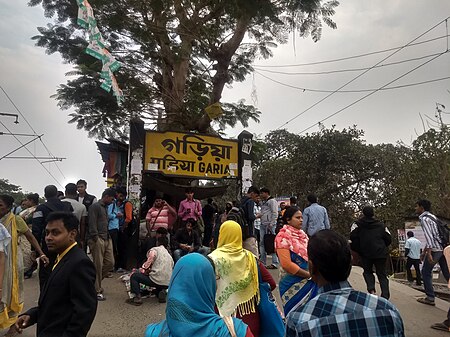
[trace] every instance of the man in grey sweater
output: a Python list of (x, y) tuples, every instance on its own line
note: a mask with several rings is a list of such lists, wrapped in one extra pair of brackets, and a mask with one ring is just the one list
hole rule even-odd
[[(262, 200), (261, 207), (261, 213), (256, 216), (261, 219), (260, 230), (260, 259), (263, 264), (266, 265), (266, 260), (267, 254), (265, 248), (264, 242), (264, 238), (265, 234), (270, 233), (275, 234), (275, 230), (277, 222), (278, 212), (278, 205), (276, 200), (270, 196), (270, 191), (266, 188), (260, 188), (260, 195)], [(269, 269), (275, 269), (278, 267), (279, 261), (276, 253), (272, 253), (272, 264), (266, 267)]]
[(87, 233), (87, 241), (93, 260), (96, 270), (96, 279), (95, 284), (97, 295), (97, 300), (102, 301), (106, 299), (103, 294), (103, 290), (101, 285), (102, 281), (114, 267), (114, 259), (112, 241), (108, 233), (108, 223), (107, 206), (113, 202), (116, 194), (115, 190), (111, 188), (107, 188), (103, 193), (101, 199), (89, 207), (89, 223)]

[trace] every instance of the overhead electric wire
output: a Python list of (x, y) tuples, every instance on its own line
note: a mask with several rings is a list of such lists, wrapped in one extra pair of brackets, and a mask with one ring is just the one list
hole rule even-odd
[[(266, 68), (280, 68), (295, 67), (308, 66), (322, 64), (337, 62), (354, 59), (374, 55), (384, 53), (391, 51), (400, 50), (406, 47), (409, 47), (435, 41), (440, 39), (447, 38), (447, 41), (449, 36), (448, 31), (446, 35), (441, 36), (431, 39), (409, 44), (403, 46), (397, 47), (371, 52), (345, 57), (328, 60), (312, 62), (308, 63), (293, 64), (275, 65), (255, 65), (255, 67)], [(447, 18), (441, 21), (438, 25), (447, 20), (448, 16)], [(431, 28), (434, 29), (436, 26)]]
[[(403, 88), (421, 85), (440, 81), (450, 79), (450, 75), (446, 77), (443, 77), (434, 79), (411, 83), (397, 86), (388, 87), (381, 89), (376, 89), (374, 88), (370, 89), (348, 90), (342, 90), (336, 91), (336, 93), (358, 93), (371, 92), (375, 90), (381, 90), (381, 91), (398, 89)], [(262, 74), (257, 71), (254, 71), (259, 75), (273, 82), (287, 87), (305, 92), (328, 93), (335, 92), (334, 90), (326, 90), (306, 88), (296, 86), (281, 82), (271, 78)], [(439, 56), (443, 53), (440, 53)]]
[[(35, 136), (39, 136), (35, 130), (15, 103), (5, 90), (1, 84), (0, 88), (7, 98), (12, 105), (25, 121), (30, 128), (33, 132)], [(38, 137), (40, 142), (41, 142), (44, 147), (49, 155), (50, 156), (54, 158), (57, 158), (51, 152), (42, 139), (42, 135)], [(66, 179), (65, 175), (55, 161), (55, 165), (63, 177), (65, 179)]]
[(16, 152), (27, 145), (33, 142), (42, 136), (43, 135), (40, 135), (36, 136), (31, 140), (23, 144), (19, 147), (14, 150), (11, 151), (1, 157), (0, 156), (0, 160), (7, 158), (11, 158), (10, 155)]
[[(295, 75), (325, 75), (338, 73), (353, 72), (361, 71), (369, 69), (368, 67), (358, 68), (352, 68), (333, 70), (328, 71), (308, 72), (293, 72), (277, 71), (265, 69), (260, 68), (255, 66), (254, 69), (265, 72), (270, 73), (277, 74), (294, 76)], [(435, 54), (430, 54), (414, 58), (411, 58), (399, 61), (386, 63), (373, 67), (373, 69), (378, 68), (395, 65), (402, 64), (408, 62), (416, 61), (435, 56), (440, 53), (433, 53)]]
[[(14, 138), (18, 141), (21, 146), (25, 148), (32, 157), (37, 160), (37, 161), (44, 169), (54, 180), (57, 184), (58, 183), (62, 188), (63, 186), (55, 176), (45, 167), (43, 163), (41, 163), (39, 159), (24, 145), (16, 135), (13, 135)], [(0, 124), (10, 133), (12, 133), (6, 125), (1, 121), (0, 120)]]
[(315, 126), (320, 124), (325, 121), (338, 114), (361, 101), (370, 96), (381, 90), (387, 86), (404, 77), (420, 68), (425, 65), (433, 61), (448, 52), (448, 50), (444, 52), (443, 52), (439, 55), (419, 65), (398, 77), (390, 81), (384, 85), (377, 89), (372, 92), (371, 92), (356, 100), (335, 112), (329, 115), (318, 122), (317, 122), (305, 129), (299, 132), (299, 134), (301, 134), (307, 131)]
[[(371, 67), (344, 84), (318, 101), (284, 123), (275, 130), (277, 130), (288, 124), (316, 106), (330, 97), (351, 83), (355, 81), (374, 68), (402, 50), (416, 41), (443, 23), (447, 21), (449, 17), (445, 18), (447, 19), (442, 20), (415, 38), (399, 49), (397, 49), (393, 52), (375, 64)], [(433, 60), (443, 54), (441, 54), (431, 59)], [(447, 49), (444, 53), (448, 51)], [(425, 62), (428, 63), (429, 61)]]

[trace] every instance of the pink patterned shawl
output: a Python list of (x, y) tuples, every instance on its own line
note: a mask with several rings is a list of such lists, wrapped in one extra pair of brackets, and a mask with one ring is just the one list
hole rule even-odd
[(288, 249), (292, 252), (300, 256), (308, 262), (307, 249), (308, 241), (308, 237), (306, 233), (301, 229), (297, 229), (293, 227), (288, 225), (284, 225), (277, 235), (275, 239), (275, 249), (283, 248)]

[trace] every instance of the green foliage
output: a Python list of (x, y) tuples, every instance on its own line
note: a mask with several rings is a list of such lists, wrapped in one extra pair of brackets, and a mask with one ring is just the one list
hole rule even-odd
[(21, 200), (25, 199), (25, 195), (20, 186), (12, 184), (6, 179), (1, 179), (0, 177), (0, 194), (4, 194), (12, 196), (17, 204), (20, 204)]
[(258, 186), (268, 186), (271, 190), (273, 195), (294, 195), (299, 197), (299, 206), (306, 207), (306, 195), (313, 193), (317, 195), (321, 204), (327, 207), (333, 228), (344, 234), (348, 234), (351, 224), (358, 215), (361, 208), (368, 203), (377, 208), (377, 215), (384, 219), (393, 221), (395, 229), (403, 224), (399, 219), (399, 210), (392, 211), (393, 202), (397, 199), (397, 189), (395, 184), (404, 169), (403, 164), (407, 164), (408, 150), (403, 147), (386, 144), (376, 145), (367, 145), (363, 139), (364, 133), (354, 127), (339, 131), (334, 128), (328, 129), (323, 128), (318, 132), (301, 136), (290, 133), (285, 130), (273, 131), (266, 136), (265, 143), (267, 147), (265, 159), (261, 161), (255, 174), (255, 181)]
[(282, 130), (271, 131), (263, 140), (256, 141), (259, 159), (255, 163), (256, 171), (254, 175), (255, 183), (259, 186), (266, 186), (271, 190), (273, 195), (284, 195), (289, 194), (298, 196), (300, 207), (306, 207), (306, 196), (310, 193), (316, 193), (321, 204), (327, 207), (333, 228), (344, 234), (348, 234), (350, 225), (359, 214), (360, 209), (368, 203), (376, 208), (376, 216), (385, 221), (393, 233), (404, 226), (405, 217), (413, 216), (415, 204), (418, 199), (425, 198), (432, 202), (434, 213), (450, 219), (450, 128), (441, 121), (439, 129), (430, 129), (422, 134), (409, 147), (402, 144), (384, 144), (374, 145), (366, 144), (363, 138), (364, 132), (354, 127), (339, 131), (334, 128), (328, 129), (323, 128), (318, 132), (301, 136)]
[(424, 198), (429, 199), (432, 203), (434, 212), (442, 217), (450, 218), (450, 131), (447, 125), (442, 125), (439, 130), (431, 129), (419, 136), (407, 150), (407, 154), (404, 160), (404, 164), (401, 168), (401, 173), (395, 183), (395, 186), (399, 192), (399, 198), (398, 203), (405, 205), (402, 210), (404, 214), (410, 214), (413, 212), (415, 203), (419, 198)]
[[(124, 0), (120, 1), (91, 0), (98, 26), (109, 45), (109, 50), (123, 65), (116, 76), (125, 96), (125, 103), (119, 108), (112, 96), (99, 89), (99, 80), (100, 63), (84, 53), (86, 33), (76, 25), (77, 6), (74, 0), (29, 0), (29, 6), (42, 5), (45, 16), (54, 20), (53, 24), (38, 28), (40, 34), (33, 38), (38, 46), (44, 47), (49, 54), (58, 52), (65, 62), (75, 65), (75, 71), (68, 75), (77, 77), (58, 87), (55, 97), (62, 109), (75, 108), (70, 122), (88, 131), (90, 136), (107, 137), (117, 133), (121, 135), (130, 117), (140, 117), (151, 123), (156, 123), (161, 130), (168, 129), (184, 131), (213, 132), (211, 121), (203, 110), (209, 105), (220, 101), (224, 87), (235, 81), (242, 81), (253, 70), (251, 66), (255, 59), (272, 57), (272, 48), (287, 42), (289, 34), (296, 32), (305, 37), (310, 35), (315, 42), (320, 39), (323, 24), (336, 29), (336, 25), (331, 19), (339, 2), (316, 0), (233, 0)], [(238, 122), (246, 126), (249, 120), (259, 121), (260, 112), (253, 107), (242, 102), (232, 103), (223, 103), (224, 115), (212, 124), (219, 131)]]

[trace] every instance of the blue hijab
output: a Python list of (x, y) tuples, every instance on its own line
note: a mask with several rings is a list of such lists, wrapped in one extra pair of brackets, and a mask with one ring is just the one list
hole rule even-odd
[[(151, 324), (146, 327), (145, 337), (184, 337), (188, 336), (203, 337), (230, 337), (230, 333), (223, 319), (214, 311), (216, 288), (216, 282), (215, 273), (211, 263), (207, 258), (200, 254), (196, 253), (192, 253), (183, 257), (177, 262), (173, 271), (171, 281), (169, 286), (166, 311), (166, 320), (156, 324)], [(238, 337), (245, 337), (247, 330), (247, 326), (239, 319), (233, 318), (235, 331)]]

